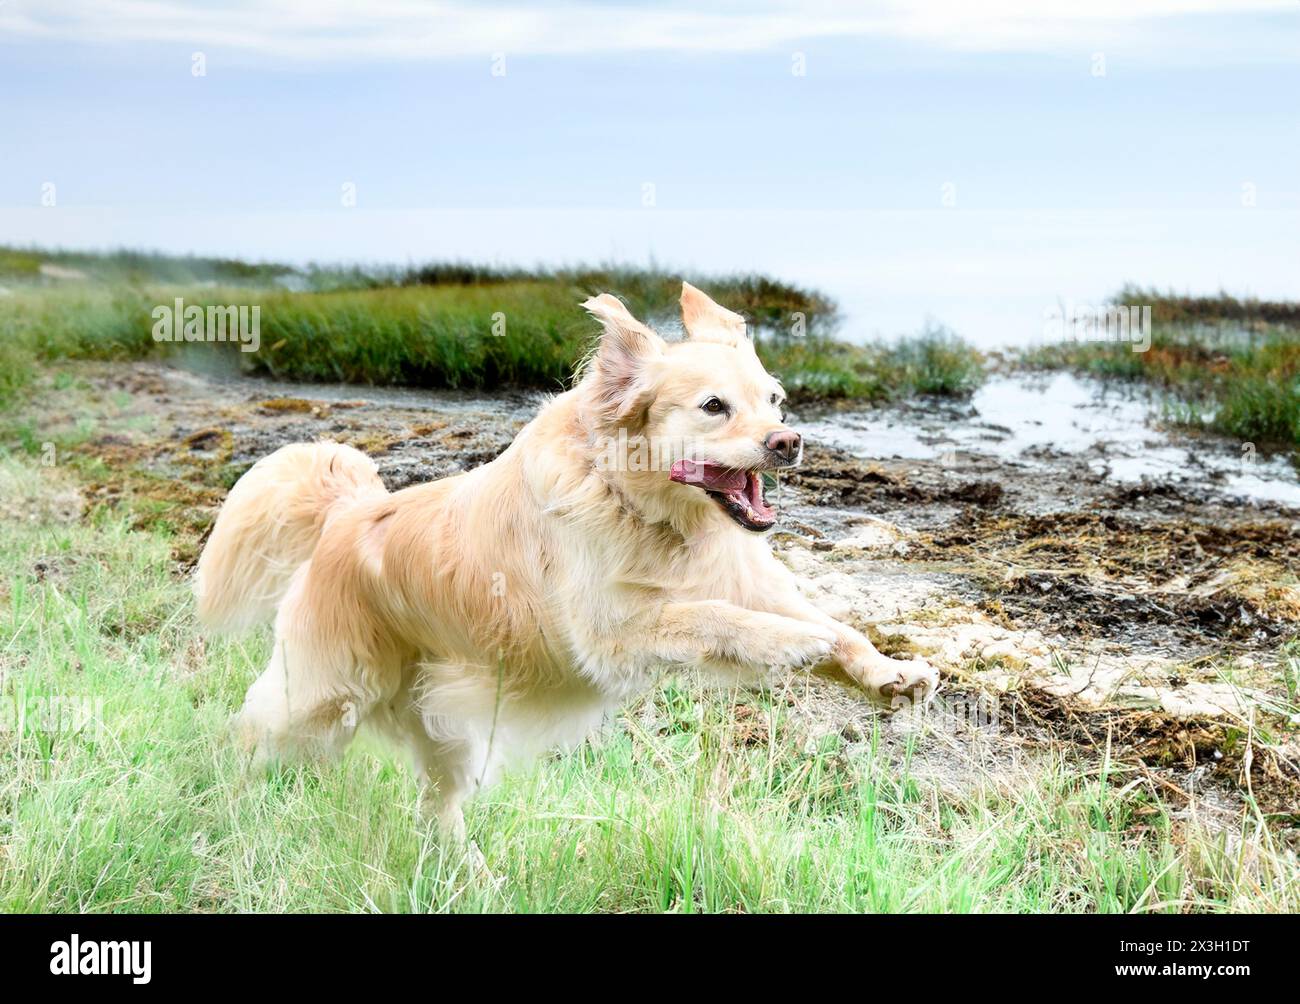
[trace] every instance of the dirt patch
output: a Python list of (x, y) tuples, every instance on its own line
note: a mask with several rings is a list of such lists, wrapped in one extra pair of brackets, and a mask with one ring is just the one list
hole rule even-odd
[(971, 512), (961, 524), (918, 536), (910, 553), (914, 558), (961, 565), (982, 580), (986, 591), (985, 610), (1010, 617), (1013, 622), (1100, 637), (1142, 624), (1144, 640), (1157, 645), (1223, 643), (1244, 647), (1268, 646), (1294, 636), (1300, 628), (1300, 522), (1279, 519), (1223, 518), (1212, 524), (1193, 518), (1136, 520), (1111, 512), (1030, 514)]
[(1058, 746), (1064, 744), (1121, 762), (1137, 762), (1150, 769), (1146, 773), (1164, 792), (1188, 803), (1210, 788), (1237, 802), (1247, 793), (1260, 811), (1289, 831), (1292, 842), (1300, 848), (1300, 744), (1292, 734), (1288, 737), (1265, 731), (1261, 736), (1245, 723), (1203, 718), (1186, 719), (1144, 710), (1084, 707), (1074, 700), (1027, 688), (1007, 696), (1016, 734)]
[(861, 462), (839, 451), (810, 447), (798, 471), (788, 476), (790, 485), (807, 493), (811, 502), (818, 505), (846, 506), (876, 508), (882, 504), (921, 504), (952, 503), (982, 507), (996, 507), (1003, 499), (1003, 489), (997, 482), (982, 480), (968, 480), (950, 484), (919, 481), (899, 472), (891, 472), (878, 465)]
[(81, 487), (53, 466), (40, 468), (39, 473), (13, 464), (0, 463), (0, 518), (55, 526), (73, 523), (82, 517), (88, 501)]
[[(378, 390), (369, 399), (352, 387), (345, 398), (329, 387), (327, 396), (284, 393), (286, 386), (260, 380), (211, 378), (151, 363), (89, 364), (73, 367), (78, 378), (73, 388), (47, 386), (41, 394), (42, 437), (60, 442), (60, 455), (78, 469), (87, 506), (128, 506), (139, 527), (164, 525), (175, 533), (174, 555), (183, 569), (192, 564), (226, 491), (257, 459), (289, 443), (328, 438), (353, 445), (376, 459), (386, 484), (393, 490), (475, 467), (497, 456), (513, 438), (527, 403), (521, 398), (508, 408), (499, 401), (452, 394), (404, 396)], [(93, 431), (87, 438), (81, 432), (88, 420)]]

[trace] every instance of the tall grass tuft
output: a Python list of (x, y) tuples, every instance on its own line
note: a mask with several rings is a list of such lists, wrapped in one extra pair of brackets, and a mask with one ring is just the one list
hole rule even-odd
[(1177, 402), (1173, 412), (1186, 424), (1254, 443), (1288, 446), (1300, 445), (1300, 328), (1292, 326), (1292, 319), (1300, 314), (1300, 304), (1244, 302), (1225, 296), (1214, 298), (1169, 298), (1128, 286), (1113, 298), (1118, 303), (1152, 305), (1152, 335), (1149, 350), (1135, 353), (1130, 343), (1077, 341), (1039, 347), (1020, 353), (1019, 362), (1029, 367), (1066, 368), (1101, 377), (1144, 381), (1167, 391)]

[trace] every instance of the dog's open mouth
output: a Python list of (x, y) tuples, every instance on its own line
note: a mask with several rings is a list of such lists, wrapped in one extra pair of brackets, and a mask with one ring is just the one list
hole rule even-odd
[(670, 480), (699, 487), (711, 496), (733, 520), (746, 529), (758, 532), (770, 528), (776, 521), (776, 512), (764, 499), (763, 478), (759, 472), (733, 469), (706, 461), (680, 460), (671, 465)]

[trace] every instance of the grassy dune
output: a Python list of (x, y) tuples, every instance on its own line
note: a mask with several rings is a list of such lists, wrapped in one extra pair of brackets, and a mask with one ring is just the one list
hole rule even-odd
[[(307, 268), (121, 253), (101, 256), (0, 250), (0, 283), (10, 282), (9, 295), (0, 301), (0, 396), (26, 382), (35, 365), (61, 358), (137, 358), (177, 352), (176, 346), (154, 342), (152, 310), (181, 296), (187, 305), (259, 305), (261, 349), (243, 354), (232, 345), (204, 347), (227, 352), (230, 364), (288, 379), (478, 389), (505, 387), (563, 388), (592, 343), (597, 329), (578, 304), (593, 292), (616, 291), (640, 317), (670, 330), (675, 326), (681, 276), (653, 269), (593, 268), (524, 271), (447, 263), (408, 269)], [(697, 279), (715, 298), (751, 319), (764, 362), (783, 377), (793, 397), (803, 400), (839, 398), (880, 401), (921, 393), (962, 394), (977, 386), (984, 374), (979, 356), (948, 332), (936, 328), (896, 345), (852, 345), (837, 339), (835, 305), (822, 295), (759, 276), (725, 276)]]

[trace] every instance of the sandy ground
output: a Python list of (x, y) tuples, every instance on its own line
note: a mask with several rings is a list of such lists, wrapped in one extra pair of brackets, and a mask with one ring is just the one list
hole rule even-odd
[[(1300, 512), (1276, 501), (1233, 498), (1207, 477), (1203, 486), (1170, 477), (1125, 484), (1077, 453), (982, 451), (977, 437), (937, 459), (871, 457), (811, 442), (801, 471), (778, 488), (783, 518), (772, 544), (825, 609), (868, 630), (886, 652), (923, 654), (942, 670), (946, 684), (937, 709), (880, 719), (854, 695), (828, 684), (794, 681), (784, 686), (811, 739), (835, 731), (847, 744), (875, 739), (914, 750), (912, 768), (954, 779), (991, 771), (1013, 784), (1023, 750), (1065, 738), (1076, 744), (1119, 742), (1188, 797), (1197, 788), (1230, 808), (1246, 773), (1256, 772), (1255, 793), (1300, 824), (1300, 750), (1295, 692), (1300, 652), (1286, 644), (1300, 629)], [(85, 504), (111, 504), (125, 494), (156, 501), (159, 516), (177, 528), (178, 575), (189, 567), (227, 487), (255, 460), (287, 442), (330, 438), (350, 443), (374, 456), (390, 489), (470, 469), (495, 457), (537, 410), (541, 394), (486, 395), (289, 384), (207, 376), (151, 363), (83, 365), (74, 386), (46, 387), (36, 435), (82, 433), (78, 453), (104, 462), (91, 477)], [(1242, 755), (1234, 736), (1269, 734), (1268, 751)], [(936, 418), (898, 409), (889, 421), (909, 428)], [(809, 417), (814, 430), (846, 420), (832, 412)], [(919, 728), (931, 741), (912, 743)]]

